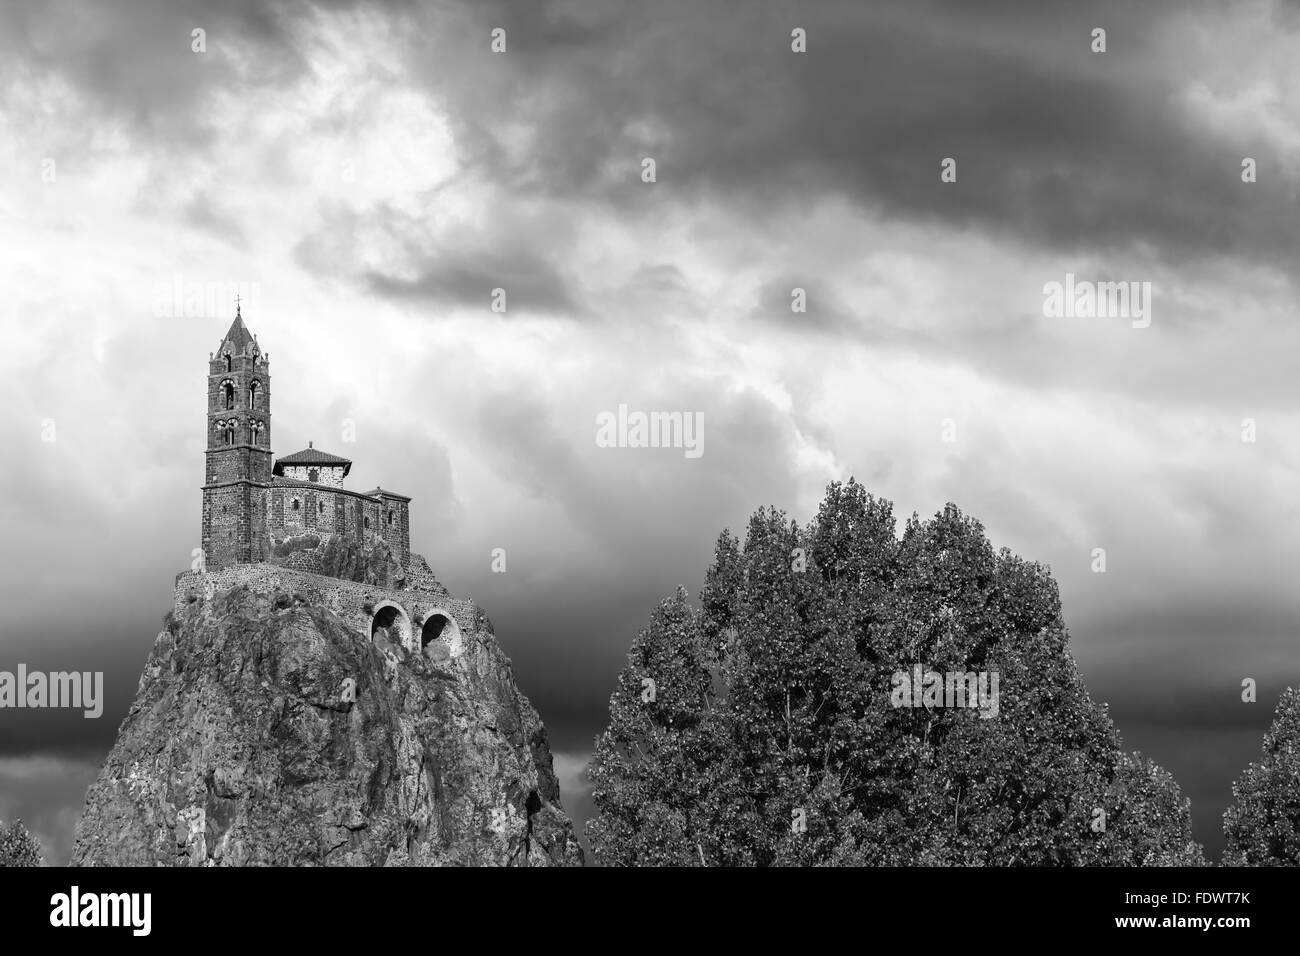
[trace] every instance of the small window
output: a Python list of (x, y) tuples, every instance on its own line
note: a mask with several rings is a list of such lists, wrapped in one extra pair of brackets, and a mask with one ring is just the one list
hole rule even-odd
[(387, 522), (391, 527), (394, 523), (394, 513), (391, 509), (387, 513)]
[(292, 510), (296, 511), (300, 510), (301, 504), (300, 500), (297, 498), (292, 498)]
[(364, 528), (369, 529), (370, 527), (370, 520), (368, 516), (364, 516)]
[(252, 382), (249, 387), (249, 393), (248, 397), (249, 407), (251, 409), (256, 407), (256, 399), (258, 387), (258, 382)]
[(318, 513), (323, 515), (325, 512), (325, 505), (323, 501), (318, 503)]
[(320, 473), (318, 468), (309, 468), (307, 480), (313, 483), (318, 483), (320, 479)]
[(223, 383), (224, 403), (225, 409), (230, 410), (234, 408), (234, 385), (229, 382)]
[(229, 372), (232, 371), (232, 360), (231, 356), (228, 352), (224, 357), (225, 361), (225, 371)]

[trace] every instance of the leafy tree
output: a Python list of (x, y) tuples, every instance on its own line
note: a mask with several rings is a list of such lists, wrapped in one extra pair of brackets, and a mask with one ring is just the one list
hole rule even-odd
[[(596, 810), (588, 831), (598, 862), (621, 864), (742, 865), (879, 864), (1115, 864), (1200, 863), (1200, 847), (1191, 840), (1188, 804), (1166, 772), (1123, 751), (1105, 710), (1091, 702), (1069, 654), (1057, 588), (1046, 567), (991, 549), (980, 524), (950, 505), (928, 522), (912, 516), (898, 539), (891, 504), (851, 481), (831, 484), (815, 519), (803, 530), (776, 509), (761, 508), (749, 521), (743, 546), (728, 532), (722, 533), (695, 613), (682, 592), (661, 606), (634, 645), (612, 701), (610, 726), (598, 740), (592, 768)], [(897, 708), (891, 698), (893, 675), (919, 665), (934, 672), (981, 672), (998, 677), (996, 717), (968, 708)], [(644, 678), (659, 682), (659, 699), (648, 706), (639, 695)]]
[(591, 838), (606, 849), (604, 863), (678, 865), (691, 863), (702, 850), (694, 844), (711, 761), (715, 755), (711, 721), (712, 660), (700, 639), (697, 613), (688, 605), (684, 588), (662, 603), (632, 646), (610, 703), (610, 722), (589, 772), (604, 813), (590, 825)]
[(1234, 802), (1224, 814), (1224, 831), (1227, 841), (1223, 857), (1223, 865), (1300, 866), (1300, 689), (1288, 688), (1279, 700), (1273, 723), (1264, 738), (1262, 760), (1250, 765), (1233, 786)]
[(17, 867), (29, 866), (40, 867), (43, 861), (42, 851), (39, 843), (30, 833), (20, 819), (16, 819), (8, 828), (0, 821), (0, 866)]

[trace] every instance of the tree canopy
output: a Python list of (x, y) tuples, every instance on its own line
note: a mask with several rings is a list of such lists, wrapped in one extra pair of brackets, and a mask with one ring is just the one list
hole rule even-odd
[[(696, 608), (682, 589), (658, 606), (628, 652), (589, 771), (596, 811), (587, 832), (598, 862), (608, 865), (1095, 865), (1201, 863), (1201, 849), (1191, 837), (1189, 805), (1167, 772), (1125, 751), (1104, 707), (1091, 702), (1070, 655), (1057, 587), (1047, 568), (990, 546), (981, 525), (951, 504), (926, 522), (912, 515), (898, 538), (892, 505), (851, 481), (831, 484), (815, 518), (803, 529), (776, 509), (762, 508), (750, 518), (743, 542), (723, 531)], [(898, 705), (897, 677), (921, 672), (986, 676), (993, 707)]]
[(1233, 803), (1224, 814), (1225, 851), (1223, 865), (1282, 866), (1300, 866), (1300, 689), (1288, 688), (1281, 697), (1270, 729), (1264, 738), (1262, 759), (1249, 766), (1233, 786)]
[(12, 867), (29, 866), (42, 866), (43, 856), (40, 844), (31, 834), (21, 820), (17, 819), (7, 827), (0, 821), (0, 866)]

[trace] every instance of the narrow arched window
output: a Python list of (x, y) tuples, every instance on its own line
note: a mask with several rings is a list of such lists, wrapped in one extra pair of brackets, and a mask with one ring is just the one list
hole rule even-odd
[(320, 477), (318, 468), (313, 467), (308, 469), (308, 474), (307, 481), (314, 483), (318, 483)]
[(232, 369), (232, 359), (230, 354), (226, 353), (224, 357), (225, 361), (225, 371), (230, 372)]
[(231, 411), (234, 407), (234, 385), (230, 382), (226, 382), (222, 385), (224, 397), (224, 408)]
[(394, 524), (394, 513), (391, 509), (387, 513), (387, 522), (390, 526)]
[(292, 499), (292, 510), (296, 511), (300, 510), (301, 504), (300, 500), (297, 498)]
[(248, 404), (250, 409), (255, 408), (258, 388), (258, 383), (254, 381), (249, 385)]
[(325, 505), (323, 501), (318, 503), (318, 513), (323, 515), (325, 512)]
[(225, 435), (227, 445), (235, 445), (235, 427), (227, 427)]

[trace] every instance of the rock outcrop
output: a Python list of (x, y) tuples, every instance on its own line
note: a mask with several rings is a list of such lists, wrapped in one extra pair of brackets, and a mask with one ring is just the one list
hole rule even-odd
[(372, 640), (347, 628), (336, 614), (288, 590), (264, 595), (239, 587), (183, 606), (168, 618), (145, 665), (136, 697), (78, 823), (72, 865), (582, 865), (582, 853), (562, 807), (545, 730), (532, 706), (516, 689), (510, 667), (487, 624), (465, 634), (462, 655), (411, 652), (389, 640)]
[(387, 587), (403, 587), (407, 575), (387, 542), (377, 538), (369, 548), (337, 535), (330, 535), (321, 550), (322, 573), (328, 576)]
[(271, 564), (345, 580), (391, 588), (401, 588), (407, 584), (407, 573), (389, 544), (381, 539), (374, 539), (368, 546), (335, 533), (322, 537), (316, 533), (309, 532), (286, 537), (273, 543), (267, 562)]

